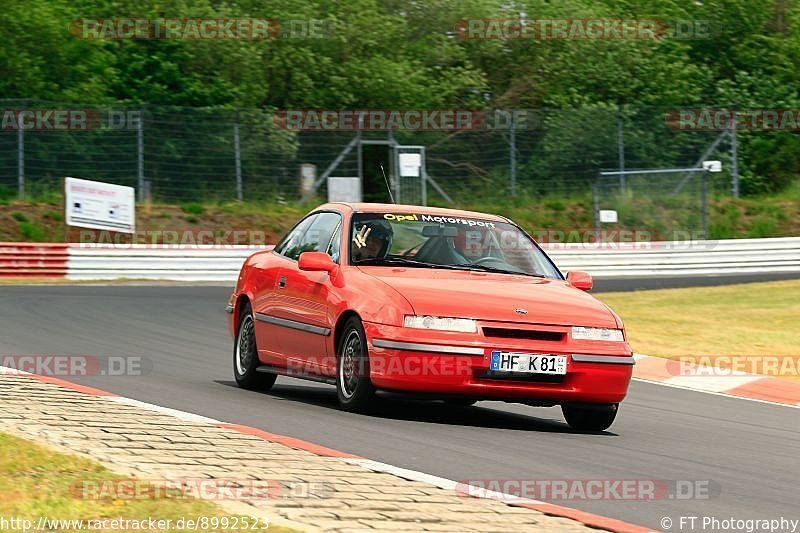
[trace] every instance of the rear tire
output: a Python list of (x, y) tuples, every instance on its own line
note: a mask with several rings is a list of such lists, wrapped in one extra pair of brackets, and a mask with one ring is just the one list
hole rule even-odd
[(254, 390), (269, 390), (275, 383), (277, 376), (272, 373), (259, 372), (255, 369), (259, 366), (258, 351), (255, 334), (255, 323), (250, 303), (244, 303), (242, 307), (239, 318), (237, 331), (233, 351), (233, 371), (236, 383), (242, 388)]
[(336, 380), (337, 394), (340, 407), (346, 411), (366, 413), (372, 411), (376, 404), (375, 389), (369, 377), (369, 356), (365, 333), (360, 319), (354, 316), (348, 319), (344, 326), (337, 352), (337, 365)]
[(578, 431), (592, 431), (596, 432), (608, 429), (614, 421), (618, 410), (619, 404), (562, 404), (562, 410), (563, 414), (568, 424), (574, 429)]

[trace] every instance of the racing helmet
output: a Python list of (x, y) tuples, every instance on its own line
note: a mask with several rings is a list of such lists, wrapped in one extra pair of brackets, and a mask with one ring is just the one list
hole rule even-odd
[(371, 220), (363, 224), (359, 231), (362, 231), (365, 226), (369, 232), (366, 238), (368, 240), (376, 239), (380, 240), (381, 245), (377, 255), (378, 258), (382, 258), (387, 255), (391, 247), (393, 240), (393, 230), (391, 224), (384, 220)]

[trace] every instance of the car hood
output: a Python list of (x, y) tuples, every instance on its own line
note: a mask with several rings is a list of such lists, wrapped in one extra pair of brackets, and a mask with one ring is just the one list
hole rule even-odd
[[(555, 325), (575, 325), (618, 328), (614, 314), (602, 303), (585, 292), (574, 288), (564, 281), (516, 275), (424, 268), (398, 268), (369, 266), (359, 268), (363, 273), (378, 279), (392, 287), (408, 300), (417, 315), (426, 315), (460, 317), (491, 321), (519, 322)], [(517, 309), (527, 309), (527, 314), (518, 314)]]

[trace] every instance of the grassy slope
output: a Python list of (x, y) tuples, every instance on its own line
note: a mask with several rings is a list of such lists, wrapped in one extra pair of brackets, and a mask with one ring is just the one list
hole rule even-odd
[[(25, 440), (0, 433), (0, 516), (10, 518), (31, 519), (35, 525), (40, 516), (58, 520), (119, 518), (136, 519), (171, 519), (225, 516), (216, 506), (209, 502), (176, 495), (167, 498), (119, 499), (82, 499), (74, 487), (86, 486), (91, 487), (109, 486), (100, 484), (112, 481), (130, 479), (113, 474), (97, 463), (75, 456), (55, 452)], [(291, 533), (283, 528), (259, 528), (251, 531), (278, 533)], [(227, 531), (221, 528), (204, 531)], [(60, 531), (74, 531), (69, 528)]]
[[(142, 205), (137, 207), (137, 230), (142, 231), (252, 231), (272, 243), (316, 204), (278, 203), (255, 204), (230, 202), (202, 205), (197, 204), (173, 205)], [(716, 238), (778, 237), (800, 235), (800, 182), (777, 196), (735, 200), (724, 196), (712, 201), (710, 212), (710, 237)], [(462, 208), (502, 214), (510, 217), (536, 237), (546, 230), (590, 232), (594, 226), (590, 198), (490, 198), (477, 196), (458, 205)], [(33, 241), (50, 242), (79, 241), (80, 231), (74, 228), (67, 236), (63, 222), (63, 206), (57, 201), (30, 203), (7, 201), (0, 204), (0, 241)], [(623, 229), (649, 231), (657, 239), (670, 228), (690, 227), (697, 230), (697, 209), (651, 198), (621, 199), (619, 205), (621, 220), (627, 221)], [(623, 225), (608, 225), (604, 229), (620, 229)], [(576, 234), (574, 238), (585, 238)]]

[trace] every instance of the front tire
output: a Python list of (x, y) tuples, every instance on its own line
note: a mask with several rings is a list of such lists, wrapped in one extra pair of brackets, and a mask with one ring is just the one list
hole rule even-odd
[(254, 390), (269, 390), (274, 384), (277, 378), (276, 374), (259, 372), (255, 369), (259, 366), (258, 353), (255, 334), (255, 324), (251, 307), (249, 303), (245, 303), (242, 307), (240, 314), (233, 352), (233, 370), (236, 383), (242, 388)]
[(350, 317), (345, 324), (339, 345), (337, 349), (337, 365), (336, 380), (337, 394), (340, 407), (346, 411), (366, 413), (374, 409), (376, 401), (375, 394), (375, 389), (369, 377), (369, 358), (366, 337), (361, 320), (357, 317)]
[(613, 404), (562, 404), (562, 411), (565, 418), (570, 427), (578, 431), (582, 431), (597, 432), (607, 430), (613, 423), (618, 411), (619, 403)]

